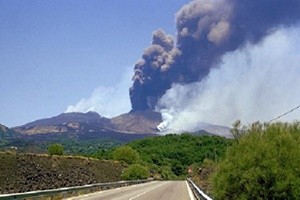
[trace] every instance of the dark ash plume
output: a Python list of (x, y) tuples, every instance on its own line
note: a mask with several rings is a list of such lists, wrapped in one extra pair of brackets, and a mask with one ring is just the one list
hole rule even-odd
[(174, 45), (174, 40), (172, 36), (165, 34), (162, 30), (158, 30), (153, 33), (152, 45), (146, 49), (145, 49), (143, 54), (142, 59), (137, 62), (134, 68), (133, 85), (130, 89), (130, 95), (132, 106), (132, 110), (142, 110), (153, 109), (157, 102), (159, 97), (160, 97), (164, 94), (166, 90), (170, 89), (172, 81), (170, 75), (171, 67), (175, 64), (177, 59), (181, 53)]
[(136, 63), (134, 70), (133, 85), (130, 89), (130, 97), (133, 111), (138, 110), (154, 109), (158, 100), (167, 90), (171, 88), (172, 83), (188, 83), (200, 81), (209, 74), (211, 68), (217, 67), (226, 53), (231, 52), (244, 47), (247, 43), (256, 44), (263, 40), (267, 36), (273, 33), (279, 28), (293, 25), (299, 21), (300, 15), (300, 0), (195, 0), (180, 9), (176, 14), (177, 37), (175, 43), (173, 37), (165, 34), (161, 29), (153, 33), (152, 45), (145, 50), (141, 60)]

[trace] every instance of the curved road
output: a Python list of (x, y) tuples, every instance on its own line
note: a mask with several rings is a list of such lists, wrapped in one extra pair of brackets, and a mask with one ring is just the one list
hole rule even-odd
[(106, 200), (194, 200), (193, 195), (186, 181), (155, 181), (146, 183), (108, 190), (106, 190), (73, 198), (69, 198), (69, 200), (99, 200), (97, 199)]

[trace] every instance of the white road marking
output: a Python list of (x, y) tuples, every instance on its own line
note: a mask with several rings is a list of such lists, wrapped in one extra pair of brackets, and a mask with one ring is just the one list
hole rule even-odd
[(142, 193), (130, 198), (129, 200), (132, 200), (141, 196), (147, 193), (148, 192), (153, 190), (156, 189), (156, 188), (166, 184), (168, 183), (163, 183), (150, 189)]
[(193, 193), (190, 187), (187, 182), (188, 181), (185, 181), (188, 189), (189, 196), (191, 200), (195, 200), (194, 194)]
[[(126, 186), (112, 189), (104, 190), (100, 191), (87, 194), (74, 197), (70, 197), (65, 199), (66, 200), (72, 200), (83, 199), (81, 198), (85, 197), (95, 196), (101, 193), (105, 193), (110, 192), (113, 190), (121, 190), (121, 189), (123, 190), (127, 188), (128, 190), (128, 188), (132, 188), (137, 187), (142, 185), (140, 184), (133, 184), (135, 185)], [(154, 182), (150, 182), (149, 184), (154, 184), (158, 181), (152, 181)]]

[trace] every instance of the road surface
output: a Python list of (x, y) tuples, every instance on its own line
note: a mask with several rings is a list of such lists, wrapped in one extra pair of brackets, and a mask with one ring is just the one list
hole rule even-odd
[(135, 185), (124, 187), (108, 190), (106, 190), (94, 193), (67, 199), (70, 200), (100, 200), (98, 199), (105, 200), (194, 200), (193, 194), (188, 186), (186, 181), (154, 181), (151, 182)]

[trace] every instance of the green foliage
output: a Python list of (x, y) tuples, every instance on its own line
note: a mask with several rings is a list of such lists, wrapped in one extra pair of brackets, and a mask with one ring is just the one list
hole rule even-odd
[(171, 168), (172, 172), (177, 176), (179, 176), (183, 174), (185, 174), (186, 170), (185, 168), (180, 161), (176, 160), (174, 161), (173, 162)]
[(131, 164), (136, 163), (139, 159), (139, 155), (137, 151), (128, 146), (123, 146), (114, 150), (113, 155), (113, 159), (116, 160), (123, 161), (127, 163), (127, 164)]
[(216, 172), (213, 177), (213, 193), (215, 199), (299, 199), (300, 195), (300, 123), (286, 124), (281, 123), (273, 124), (263, 124), (256, 122), (249, 126), (241, 137), (228, 150), (224, 159), (220, 162)]
[(232, 124), (233, 128), (232, 127), (231, 131), (233, 138), (238, 139), (243, 135), (243, 130), (241, 126), (241, 121), (239, 120), (237, 120)]
[(136, 180), (145, 179), (149, 177), (149, 172), (147, 168), (139, 164), (135, 164), (131, 165), (126, 169), (122, 175), (122, 179), (125, 180)]
[(187, 175), (187, 167), (194, 163), (202, 163), (204, 159), (218, 160), (224, 156), (226, 147), (231, 144), (231, 140), (222, 137), (214, 136), (198, 136), (187, 134), (170, 134), (165, 136), (155, 137), (139, 140), (129, 143), (128, 145), (139, 152), (140, 157), (142, 161), (149, 166), (154, 173), (159, 173), (163, 179), (173, 179), (177, 177), (175, 176), (181, 177)]
[(64, 151), (64, 147), (60, 144), (56, 143), (55, 144), (51, 144), (48, 148), (48, 153), (50, 156), (55, 155), (63, 155)]
[(107, 138), (100, 138), (102, 139), (85, 140), (81, 141), (73, 139), (72, 140), (68, 139), (64, 139), (57, 142), (63, 145), (66, 153), (71, 154), (82, 155), (97, 158), (101, 157), (101, 155), (109, 149), (113, 148), (124, 143), (121, 142), (113, 139)]
[(11, 146), (18, 147), (18, 152), (29, 153), (47, 153), (49, 145), (56, 143), (63, 145), (64, 149), (64, 153), (70, 155), (80, 155), (97, 158), (102, 157), (97, 153), (102, 154), (103, 151), (106, 151), (120, 145), (125, 144), (125, 142), (110, 138), (88, 138), (84, 139), (71, 136), (73, 135), (66, 134), (56, 135), (55, 138), (50, 136), (45, 135), (46, 139), (45, 137), (40, 138), (37, 136), (29, 136), (23, 137), (19, 134), (10, 129), (6, 132), (4, 136), (3, 135), (0, 128), (0, 149), (10, 149)]
[(18, 137), (20, 137), (20, 134), (11, 129), (7, 128), (0, 124), (0, 149), (7, 149), (4, 147), (9, 147), (14, 145), (10, 145), (11, 142), (15, 140), (17, 140)]
[(177, 178), (175, 174), (173, 172), (170, 166), (162, 166), (158, 168), (158, 172), (160, 175), (162, 179), (167, 180), (175, 180)]

